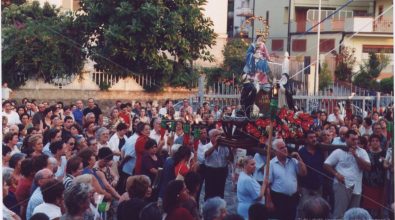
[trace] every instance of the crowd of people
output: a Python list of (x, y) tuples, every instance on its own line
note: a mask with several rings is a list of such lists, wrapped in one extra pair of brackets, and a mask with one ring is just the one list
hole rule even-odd
[[(303, 145), (292, 143), (275, 136), (272, 143), (266, 143), (262, 148), (272, 146), (272, 155), (266, 155), (264, 150), (258, 152), (238, 150), (222, 144), (218, 141), (222, 133), (222, 128), (219, 122), (224, 115), (233, 115), (239, 106), (211, 107), (209, 103), (205, 103), (195, 111), (185, 99), (178, 113), (174, 109), (172, 100), (168, 100), (158, 107), (151, 102), (142, 103), (138, 101), (131, 103), (115, 102), (108, 113), (104, 113), (94, 99), (81, 100), (66, 105), (60, 101), (54, 104), (25, 98), (20, 103), (10, 100), (3, 100), (2, 125), (3, 144), (2, 148), (3, 180), (3, 219), (60, 219), (64, 220), (79, 219), (137, 219), (195, 220), (256, 219), (354, 219), (393, 218), (394, 179), (393, 172), (393, 108), (388, 108), (382, 112), (371, 112), (364, 118), (348, 114), (341, 114), (338, 107), (334, 107), (333, 112), (318, 111), (313, 113), (314, 123), (304, 135)], [(228, 213), (224, 198), (226, 181), (230, 174), (235, 187), (233, 192), (237, 200), (237, 207), (234, 213)]]

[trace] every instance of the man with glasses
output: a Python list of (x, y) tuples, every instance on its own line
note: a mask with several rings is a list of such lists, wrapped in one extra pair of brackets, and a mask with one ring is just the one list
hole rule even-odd
[(371, 167), (369, 156), (365, 150), (357, 146), (358, 134), (353, 130), (349, 130), (345, 135), (348, 152), (341, 149), (337, 149), (331, 153), (324, 163), (324, 169), (330, 173), (335, 177), (333, 185), (334, 197), (333, 219), (341, 219), (346, 211), (351, 208), (360, 206), (362, 187), (362, 181), (363, 171), (369, 171)]
[(35, 174), (34, 180), (35, 182), (38, 186), (32, 194), (29, 200), (26, 213), (26, 219), (30, 219), (34, 210), (36, 207), (44, 202), (42, 193), (41, 188), (43, 186), (48, 182), (53, 179), (54, 179), (54, 175), (52, 171), (46, 168), (39, 171)]

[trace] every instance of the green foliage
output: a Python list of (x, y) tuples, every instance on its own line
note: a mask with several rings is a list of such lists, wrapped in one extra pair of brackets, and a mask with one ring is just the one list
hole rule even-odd
[(224, 61), (224, 68), (233, 74), (238, 75), (243, 73), (243, 68), (245, 64), (245, 57), (248, 46), (240, 39), (236, 39), (228, 41), (223, 51)]
[(320, 71), (319, 80), (319, 90), (323, 90), (333, 84), (333, 80), (331, 75), (330, 72), (328, 65), (326, 62), (324, 62)]
[(389, 58), (382, 54), (378, 55), (374, 53), (369, 53), (369, 60), (361, 65), (360, 66), (360, 70), (358, 74), (354, 79), (354, 84), (363, 88), (366, 88), (374, 90), (379, 90), (380, 88), (380, 84), (376, 82), (376, 78), (380, 75), (381, 71), (389, 64)]
[(105, 91), (110, 90), (108, 89), (112, 86), (108, 83), (104, 82), (100, 82), (99, 86), (100, 90)]
[(341, 47), (339, 54), (336, 54), (336, 58), (337, 64), (335, 71), (335, 75), (337, 80), (345, 81), (347, 82), (351, 82), (352, 77), (353, 73), (352, 70), (356, 61), (355, 54), (355, 49), (353, 48), (345, 47)]
[(388, 78), (381, 80), (380, 84), (380, 88), (382, 92), (390, 94), (388, 93), (390, 93), (394, 91), (394, 77), (390, 77), (392, 78)]
[(85, 52), (81, 45), (83, 45), (83, 34), (79, 29), (79, 25), (74, 20), (72, 13), (66, 13), (60, 14), (59, 10), (47, 3), (41, 8), (38, 2), (32, 3), (26, 3), (19, 6), (15, 5), (11, 5), (2, 11), (2, 38), (3, 42), (2, 53), (2, 76), (3, 80), (9, 83), (10, 87), (14, 88), (20, 86), (29, 78), (41, 78), (48, 82), (57, 77), (69, 76), (81, 72), (85, 58)]
[[(86, 13), (79, 13), (77, 20), (84, 24), (89, 52), (89, 57), (97, 63), (96, 67), (121, 76), (127, 76), (132, 74), (150, 74), (157, 84), (162, 84), (167, 79), (173, 79), (178, 83), (187, 81), (183, 79), (193, 72), (184, 70), (192, 67), (193, 60), (200, 59), (213, 61), (213, 56), (208, 52), (208, 48), (214, 45), (216, 36), (212, 28), (213, 24), (211, 20), (205, 18), (202, 12), (202, 7), (207, 0), (140, 0), (136, 1), (124, 0), (113, 1), (93, 0), (81, 0), (81, 11)], [(183, 73), (182, 79), (177, 80), (177, 73)]]

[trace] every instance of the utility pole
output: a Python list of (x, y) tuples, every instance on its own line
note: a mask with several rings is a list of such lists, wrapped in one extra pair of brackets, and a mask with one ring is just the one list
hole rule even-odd
[(321, 17), (321, 0), (319, 0), (318, 17), (318, 22), (317, 39), (317, 49), (316, 66), (315, 70), (314, 85), (314, 95), (316, 95), (318, 94), (318, 90), (317, 86), (319, 70), (320, 60), (320, 41)]

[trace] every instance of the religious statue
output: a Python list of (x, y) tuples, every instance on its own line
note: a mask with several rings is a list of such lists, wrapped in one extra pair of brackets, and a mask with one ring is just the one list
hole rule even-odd
[(255, 43), (252, 43), (249, 47), (247, 51), (246, 59), (246, 63), (243, 69), (244, 73), (246, 73), (250, 79), (252, 79), (259, 82), (259, 84), (264, 84), (269, 82), (268, 77), (270, 70), (268, 65), (268, 61), (270, 61), (270, 59), (269, 54), (264, 42), (266, 40), (262, 37), (258, 37), (258, 38)]

